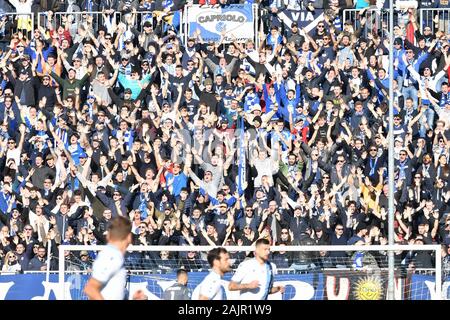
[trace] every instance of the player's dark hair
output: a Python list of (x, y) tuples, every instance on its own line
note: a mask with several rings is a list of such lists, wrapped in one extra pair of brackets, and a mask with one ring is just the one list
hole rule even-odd
[(270, 241), (264, 238), (260, 238), (262, 239), (258, 239), (255, 243), (255, 247), (257, 247), (261, 245), (270, 245)]
[(119, 216), (112, 219), (108, 227), (108, 235), (111, 240), (125, 240), (131, 232), (132, 227), (131, 222), (130, 220), (124, 217)]
[(187, 271), (184, 269), (178, 269), (176, 274), (177, 276), (177, 278), (182, 275), (185, 274), (187, 275)]
[(212, 267), (215, 260), (220, 260), (220, 255), (228, 253), (226, 249), (222, 247), (217, 247), (219, 248), (215, 248), (208, 252), (207, 260), (211, 267)]

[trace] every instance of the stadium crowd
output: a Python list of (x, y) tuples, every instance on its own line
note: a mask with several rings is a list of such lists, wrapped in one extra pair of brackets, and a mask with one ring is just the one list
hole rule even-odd
[[(394, 95), (389, 97), (388, 30), (367, 30), (364, 9), (356, 21), (343, 21), (338, 1), (316, 5), (313, 1), (298, 4), (311, 11), (326, 6), (324, 17), (309, 33), (294, 23), (290, 27), (276, 27), (272, 22), (279, 18), (280, 1), (261, 4), (266, 10), (259, 46), (253, 42), (205, 42), (198, 31), (184, 43), (166, 18), (185, 4), (171, 1), (55, 1), (8, 0), (18, 13), (49, 10), (74, 11), (103, 11), (103, 24), (93, 24), (92, 15), (74, 26), (72, 15), (57, 22), (53, 11), (47, 11), (45, 23), (32, 31), (27, 16), (0, 16), (0, 252), (3, 271), (46, 270), (47, 249), (51, 242), (51, 269), (57, 269), (58, 248), (66, 244), (105, 244), (105, 234), (110, 218), (120, 215), (131, 218), (135, 245), (251, 245), (259, 238), (268, 238), (274, 245), (355, 245), (387, 244), (388, 220), (388, 102), (392, 100), (395, 108), (395, 241), (400, 244), (442, 244), (444, 256), (450, 243), (449, 200), (450, 92), (448, 82), (450, 64), (448, 33), (433, 24), (419, 28), (415, 13), (407, 14), (407, 20), (396, 15), (394, 50)], [(205, 268), (205, 261), (195, 252), (130, 253), (136, 260), (147, 261), (145, 268)], [(313, 257), (319, 266), (350, 265), (349, 252), (319, 252)], [(399, 252), (398, 263), (428, 268), (434, 266), (431, 253)], [(90, 270), (93, 253), (89, 251), (67, 252), (66, 268)], [(273, 258), (279, 268), (312, 262), (310, 254), (275, 253)], [(147, 9), (156, 13), (147, 20), (136, 23), (136, 13)], [(109, 19), (117, 8), (123, 12), (121, 22)], [(229, 1), (200, 1), (200, 5), (226, 5)], [(245, 258), (245, 252), (232, 253), (237, 262)], [(406, 31), (410, 22), (415, 31), (411, 40)], [(369, 3), (357, 1), (356, 8), (368, 7)], [(382, 254), (376, 256), (376, 262), (381, 267)]]

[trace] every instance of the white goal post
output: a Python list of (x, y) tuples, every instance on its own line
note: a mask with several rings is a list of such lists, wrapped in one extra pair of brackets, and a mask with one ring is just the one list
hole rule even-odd
[[(440, 245), (380, 245), (362, 246), (358, 245), (328, 246), (313, 245), (309, 246), (271, 246), (271, 252), (331, 252), (335, 251), (352, 252), (382, 252), (391, 251), (398, 252), (402, 251), (421, 252), (425, 251), (434, 253), (435, 262), (434, 266), (435, 278), (434, 292), (430, 295), (430, 299), (439, 300), (443, 299), (442, 270), (442, 254)], [(74, 245), (59, 245), (58, 278), (58, 285), (63, 292), (66, 292), (66, 287), (65, 251), (88, 251), (95, 252), (100, 251), (106, 246)], [(127, 252), (159, 252), (164, 251), (181, 253), (192, 252), (207, 252), (216, 247), (212, 246), (129, 246)], [(250, 252), (254, 251), (254, 246), (223, 246), (230, 252)]]

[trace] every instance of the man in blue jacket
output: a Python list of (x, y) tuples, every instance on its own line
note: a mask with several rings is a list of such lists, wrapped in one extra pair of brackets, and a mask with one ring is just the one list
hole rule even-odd
[(301, 88), (297, 77), (295, 90), (289, 89), (286, 94), (286, 87), (278, 81), (275, 84), (275, 90), (276, 94), (282, 102), (282, 108), (278, 108), (278, 115), (284, 119), (285, 121), (289, 121), (289, 113), (293, 113), (293, 118), (297, 118), (297, 114), (296, 107), (300, 101), (301, 93)]
[(46, 254), (46, 250), (44, 246), (39, 246), (38, 251), (36, 256), (30, 260), (28, 268), (28, 270), (33, 271), (45, 271), (46, 269), (46, 260), (45, 258)]
[(415, 57), (414, 49), (410, 48), (407, 48), (399, 61), (398, 69), (403, 75), (403, 82), (402, 93), (405, 100), (409, 97), (413, 99), (414, 105), (414, 109), (417, 109), (418, 103), (418, 89), (419, 89), (417, 80), (413, 76), (408, 67), (412, 66), (416, 72), (419, 72), (420, 67), (422, 63), (428, 58), (431, 51), (434, 50), (435, 44), (435, 40), (430, 47), (429, 51), (419, 57)]

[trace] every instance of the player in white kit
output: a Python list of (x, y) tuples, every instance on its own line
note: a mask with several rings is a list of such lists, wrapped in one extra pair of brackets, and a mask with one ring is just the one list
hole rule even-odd
[[(99, 254), (93, 265), (92, 276), (87, 283), (84, 289), (84, 291), (90, 300), (124, 300), (126, 296), (127, 273), (124, 267), (124, 256), (129, 245), (132, 241), (131, 228), (132, 228), (130, 220), (120, 216), (112, 219), (107, 231), (107, 238), (108, 244)], [(139, 289), (132, 297), (136, 300), (146, 300), (147, 296)]]
[(224, 289), (221, 284), (221, 280), (224, 274), (230, 270), (230, 266), (229, 255), (226, 249), (219, 247), (211, 250), (208, 254), (207, 258), (212, 270), (204, 279), (200, 284), (199, 295), (198, 300), (224, 300)]
[(268, 295), (279, 292), (284, 293), (284, 286), (273, 286), (273, 280), (276, 273), (276, 266), (268, 261), (270, 250), (270, 242), (266, 239), (258, 239), (255, 244), (255, 249), (254, 258), (243, 261), (239, 266), (236, 272), (233, 276), (229, 284), (229, 291), (240, 291), (240, 299), (245, 300), (267, 300)]

